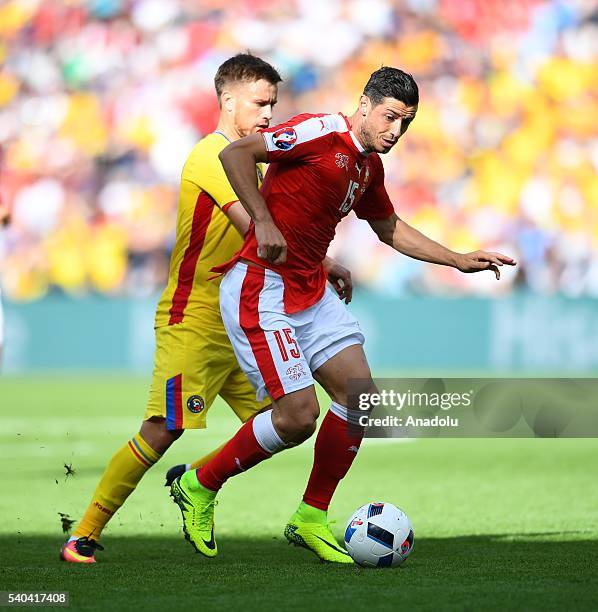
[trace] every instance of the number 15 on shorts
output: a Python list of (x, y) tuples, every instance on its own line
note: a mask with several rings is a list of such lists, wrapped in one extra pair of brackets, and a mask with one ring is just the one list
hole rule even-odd
[(301, 355), (296, 341), (292, 336), (292, 330), (289, 328), (284, 328), (281, 330), (277, 330), (273, 331), (283, 362), (287, 362), (290, 357), (294, 359), (299, 359)]

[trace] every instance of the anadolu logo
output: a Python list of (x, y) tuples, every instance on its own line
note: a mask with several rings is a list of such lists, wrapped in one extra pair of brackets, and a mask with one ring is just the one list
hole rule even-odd
[(274, 132), (272, 137), (274, 145), (278, 148), (284, 151), (291, 149), (296, 143), (297, 139), (297, 135), (295, 131), (292, 127), (284, 127)]

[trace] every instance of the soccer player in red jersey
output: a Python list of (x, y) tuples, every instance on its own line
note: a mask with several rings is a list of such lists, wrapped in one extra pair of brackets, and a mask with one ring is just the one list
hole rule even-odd
[[(326, 561), (351, 562), (328, 529), (327, 510), (336, 486), (346, 474), (358, 452), (363, 434), (355, 434), (346, 424), (354, 416), (348, 404), (348, 379), (364, 381), (361, 393), (375, 390), (363, 348), (364, 337), (355, 319), (327, 286), (321, 263), (334, 236), (337, 223), (352, 210), (369, 224), (380, 240), (406, 256), (432, 263), (451, 266), (465, 273), (491, 270), (500, 279), (499, 266), (516, 264), (509, 256), (494, 252), (456, 253), (428, 238), (397, 216), (384, 186), (384, 170), (379, 154), (387, 153), (405, 133), (416, 115), (419, 99), (418, 88), (412, 76), (389, 66), (372, 73), (352, 117), (339, 114), (303, 115), (228, 145), (219, 155), (228, 178), (253, 222), (239, 253), (219, 270), (226, 273), (220, 288), (220, 303), (224, 322), (238, 360), (260, 397), (270, 396), (273, 407), (244, 424), (219, 453), (198, 470), (190, 470), (172, 484), (172, 493), (182, 510), (185, 533), (199, 551), (214, 554), (213, 508), (215, 495), (227, 479), (254, 466), (290, 445), (300, 444), (314, 433), (319, 410), (313, 380), (319, 381), (332, 400), (316, 438), (313, 467), (303, 500), (284, 530), (288, 540), (310, 549)], [(271, 163), (261, 191), (257, 189), (254, 169), (257, 162)]]

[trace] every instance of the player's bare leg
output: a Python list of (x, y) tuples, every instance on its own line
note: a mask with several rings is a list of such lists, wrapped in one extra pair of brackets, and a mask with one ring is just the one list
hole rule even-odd
[[(347, 384), (348, 379), (359, 379), (363, 386), (362, 393), (374, 390), (369, 367), (361, 345), (354, 345), (344, 349), (321, 366), (314, 374), (314, 378), (324, 387), (331, 399), (331, 406), (320, 427), (314, 447), (314, 461), (312, 470), (303, 500), (285, 528), (285, 535), (289, 541), (303, 540), (303, 545), (313, 551), (321, 558), (337, 562), (351, 563), (351, 559), (337, 544), (329, 530), (327, 513), (330, 500), (341, 479), (346, 475), (358, 452), (363, 435), (362, 431), (349, 431), (348, 423), (351, 413), (348, 407)], [(330, 534), (325, 538), (320, 536), (324, 527)]]
[(300, 444), (314, 433), (319, 412), (319, 407), (314, 387), (310, 386), (287, 394), (274, 401), (272, 409), (260, 413), (245, 423), (223, 449), (201, 469), (188, 471), (173, 482), (171, 489), (172, 496), (182, 512), (184, 536), (190, 541), (197, 551), (209, 557), (217, 556), (217, 547), (214, 534), (214, 509), (216, 494), (227, 479), (249, 469), (288, 446)]
[(113, 456), (100, 480), (82, 520), (76, 528), (71, 537), (62, 547), (60, 558), (65, 561), (81, 563), (93, 563), (95, 550), (103, 548), (98, 543), (102, 530), (136, 487), (148, 469), (154, 465), (175, 440), (182, 436), (183, 430), (169, 431), (164, 418), (153, 417), (142, 423), (140, 431), (120, 449)]

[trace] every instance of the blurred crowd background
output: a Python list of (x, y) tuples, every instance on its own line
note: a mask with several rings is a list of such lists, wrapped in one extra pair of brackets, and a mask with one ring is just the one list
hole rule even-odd
[(0, 4), (0, 195), (12, 214), (12, 224), (0, 232), (0, 279), (3, 292), (14, 300), (33, 300), (52, 292), (145, 296), (163, 289), (174, 232), (180, 170), (193, 144), (216, 126), (217, 108), (212, 78), (218, 65), (229, 56), (246, 49), (272, 62), (284, 77), (275, 117), (279, 122), (298, 112), (352, 112), (369, 74), (383, 63), (411, 71), (420, 85), (420, 110), (406, 137), (384, 160), (388, 189), (400, 215), (421, 230), (457, 250), (498, 249), (516, 257), (521, 265), (498, 284), (491, 275), (466, 275), (400, 257), (378, 242), (368, 226), (352, 217), (342, 223), (331, 252), (352, 269), (357, 285), (388, 294), (501, 294), (524, 289), (545, 293), (598, 296), (598, 4), (592, 0), (195, 0), (9, 0)]

